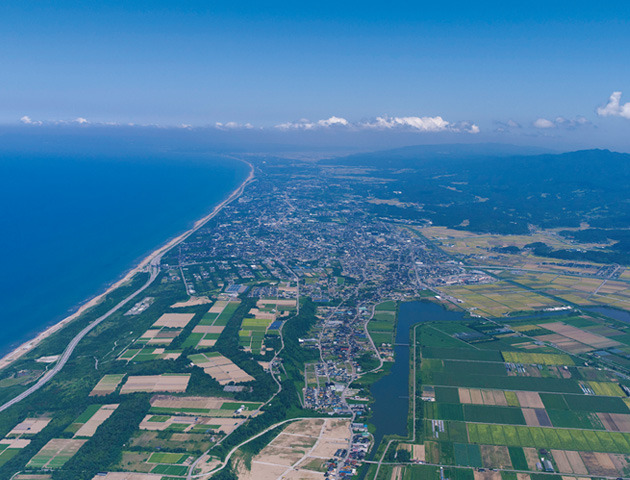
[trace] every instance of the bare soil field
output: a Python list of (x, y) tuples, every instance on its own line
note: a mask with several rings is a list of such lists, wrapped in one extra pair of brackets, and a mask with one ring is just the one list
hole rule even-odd
[(400, 448), (404, 449), (410, 452), (412, 460), (417, 461), (425, 461), (426, 457), (425, 450), (425, 444), (420, 444), (422, 445), (417, 444), (401, 443)]
[(607, 453), (591, 452), (580, 452), (580, 455), (588, 471), (588, 475), (615, 476), (618, 474), (615, 464)]
[(283, 479), (292, 480), (319, 480), (325, 478), (324, 473), (320, 472), (316, 472), (311, 470), (296, 469), (289, 472), (282, 477)]
[(609, 431), (613, 431), (630, 432), (630, 414), (619, 414), (601, 413), (600, 411), (597, 415), (606, 429)]
[(151, 398), (151, 405), (155, 407), (192, 409), (220, 409), (224, 402), (232, 402), (232, 399), (217, 397), (197, 397), (193, 396), (189, 397), (179, 397), (164, 395), (157, 395)]
[(105, 475), (100, 475), (95, 476), (93, 480), (160, 480), (164, 477), (162, 475), (146, 473), (122, 472), (110, 472)]
[(52, 476), (45, 474), (19, 474), (14, 477), (13, 476), (13, 480), (52, 480)]
[(175, 303), (176, 304), (171, 305), (171, 308), (181, 308), (200, 305), (207, 304), (211, 303), (211, 300), (206, 296), (197, 297), (192, 295), (187, 301)]
[(239, 479), (250, 480), (275, 480), (280, 478), (303, 479), (324, 479), (324, 474), (313, 467), (316, 459), (324, 460), (332, 457), (339, 448), (347, 447), (350, 438), (349, 421), (344, 419), (311, 419), (294, 422), (290, 424), (257, 455), (252, 460), (252, 469), (248, 471), (241, 462), (238, 466)]
[(181, 328), (185, 328), (195, 315), (192, 313), (165, 313), (153, 324), (153, 327)]
[(521, 391), (517, 391), (516, 394), (521, 407), (532, 408), (545, 408), (540, 396), (537, 392)]
[(230, 301), (223, 300), (219, 300), (209, 309), (208, 313), (216, 313), (218, 314), (222, 312), (229, 302)]
[(608, 348), (621, 345), (620, 343), (603, 336), (594, 334), (590, 332), (559, 322), (552, 323), (540, 324), (541, 327), (574, 340), (580, 343), (588, 345), (596, 349)]
[(165, 374), (161, 375), (141, 376), (129, 376), (120, 393), (124, 394), (136, 392), (185, 392), (190, 378), (190, 374)]
[(14, 427), (7, 435), (7, 437), (13, 436), (32, 435), (39, 433), (50, 423), (51, 419), (44, 417), (39, 418), (27, 418), (23, 421)]
[(551, 450), (552, 455), (557, 465), (559, 473), (570, 473), (584, 475), (589, 474), (580, 456), (579, 452), (573, 451)]
[(31, 440), (18, 438), (10, 439), (5, 438), (5, 439), (0, 440), (0, 445), (8, 445), (8, 447), (6, 448), (13, 449), (22, 449), (29, 445), (31, 442)]
[(221, 385), (225, 385), (231, 382), (240, 383), (253, 381), (254, 377), (251, 376), (244, 371), (230, 360), (222, 355), (218, 354), (207, 355), (203, 354), (196, 354), (189, 357), (196, 365), (204, 369), (204, 372), (216, 379)]
[(118, 408), (119, 404), (111, 404), (107, 405), (103, 405), (74, 435), (74, 437), (92, 437), (100, 425), (106, 421), (114, 412)]
[(507, 406), (507, 401), (504, 392), (501, 390), (493, 390), (469, 388), (464, 388), (460, 387), (458, 390), (460, 401), (460, 403), (481, 405), (500, 406)]
[(537, 471), (536, 465), (539, 461), (538, 453), (535, 448), (527, 447), (523, 447), (523, 449), (529, 469), (529, 470), (533, 471)]
[(288, 306), (295, 306), (296, 304), (296, 300), (294, 299), (261, 299), (257, 302), (257, 306), (271, 305)]
[(559, 334), (551, 334), (547, 335), (541, 335), (536, 337), (536, 339), (542, 341), (551, 343), (555, 345), (561, 349), (567, 351), (571, 353), (583, 353), (588, 352), (593, 350), (593, 347), (585, 344), (580, 343), (574, 340)]
[(219, 431), (228, 434), (235, 430), (244, 420), (224, 417), (181, 416), (170, 416), (167, 420), (153, 421), (150, 420), (156, 416), (148, 414), (139, 425), (140, 430), (159, 431), (163, 431), (167, 429), (172, 425), (176, 424), (183, 425), (189, 425), (182, 431), (185, 433), (192, 431), (197, 431), (201, 428), (206, 428), (212, 430)]

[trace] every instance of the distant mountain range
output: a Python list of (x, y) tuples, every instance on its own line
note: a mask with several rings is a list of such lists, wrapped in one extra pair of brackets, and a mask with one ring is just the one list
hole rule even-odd
[[(439, 145), (411, 147), (324, 160), (320, 164), (359, 167), (366, 167), (365, 177), (382, 177), (389, 181), (378, 183), (367, 183), (364, 189), (375, 198), (399, 200), (401, 206), (381, 204), (373, 207), (375, 213), (396, 218), (427, 219), (437, 224), (480, 232), (525, 234), (532, 225), (547, 228), (579, 227), (584, 221), (591, 227), (578, 233), (564, 231), (565, 235), (577, 235), (587, 238), (610, 239), (619, 242), (612, 249), (630, 254), (630, 154), (618, 153), (607, 150), (588, 150), (565, 153), (540, 153), (533, 149), (508, 145), (478, 144), (474, 145)], [(628, 263), (625, 256), (620, 260)]]

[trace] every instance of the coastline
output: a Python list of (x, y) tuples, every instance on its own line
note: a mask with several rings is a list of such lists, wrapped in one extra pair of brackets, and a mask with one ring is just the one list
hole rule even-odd
[(62, 329), (89, 309), (95, 306), (110, 293), (129, 281), (136, 274), (147, 270), (151, 264), (159, 263), (162, 256), (168, 251), (183, 241), (213, 218), (227, 205), (242, 195), (245, 188), (254, 178), (254, 166), (246, 160), (230, 157), (248, 165), (250, 170), (248, 175), (227, 198), (215, 206), (209, 214), (196, 221), (190, 229), (167, 242), (149, 254), (125, 274), (122, 278), (111, 285), (103, 292), (89, 299), (84, 303), (73, 313), (41, 332), (34, 338), (18, 346), (0, 359), (0, 371), (10, 365), (24, 355), (33, 350), (44, 340)]

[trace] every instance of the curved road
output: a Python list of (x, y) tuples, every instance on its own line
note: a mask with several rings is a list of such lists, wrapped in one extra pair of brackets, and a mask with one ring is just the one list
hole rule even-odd
[(151, 260), (150, 267), (151, 274), (146, 283), (140, 288), (124, 299), (106, 313), (89, 324), (76, 335), (68, 345), (54, 367), (43, 376), (32, 386), (11, 400), (0, 406), (0, 412), (4, 411), (22, 400), (41, 388), (53, 378), (66, 364), (78, 344), (86, 335), (103, 321), (147, 288), (155, 279), (159, 272), (159, 263), (162, 256), (158, 256)]
[(238, 159), (249, 165), (250, 169), (249, 175), (237, 189), (225, 200), (215, 207), (212, 213), (206, 217), (190, 230), (177, 239), (174, 243), (168, 245), (159, 253), (154, 256), (149, 263), (150, 277), (144, 285), (124, 299), (106, 313), (89, 324), (74, 337), (68, 345), (54, 367), (43, 376), (32, 386), (0, 407), (0, 412), (4, 411), (27, 397), (47, 384), (66, 364), (78, 344), (86, 335), (103, 321), (146, 289), (157, 277), (160, 271), (160, 262), (163, 255), (201, 228), (227, 205), (240, 196), (243, 192), (245, 188), (254, 178), (254, 168), (252, 164), (244, 160)]

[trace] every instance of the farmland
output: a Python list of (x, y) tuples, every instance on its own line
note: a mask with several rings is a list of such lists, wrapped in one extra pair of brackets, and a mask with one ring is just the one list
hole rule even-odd
[(93, 436), (99, 426), (110, 417), (119, 405), (118, 404), (102, 405), (91, 405), (71, 424), (66, 428), (65, 432), (73, 434), (73, 438), (88, 438)]
[(190, 376), (189, 374), (161, 374), (163, 375), (140, 376), (132, 376), (128, 377), (126, 382), (121, 389), (121, 394), (140, 392), (183, 392), (186, 390)]
[(122, 381), (126, 374), (110, 374), (103, 376), (100, 380), (91, 391), (90, 396), (104, 396), (114, 392)]
[(240, 306), (240, 301), (217, 300), (203, 316), (183, 343), (182, 348), (192, 347), (197, 348), (207, 348), (215, 345), (225, 326), (236, 310)]
[(243, 319), (239, 333), (239, 345), (245, 348), (245, 350), (258, 354), (263, 354), (263, 342), (267, 330), (274, 320), (273, 318), (268, 319), (264, 318), (251, 318), (247, 317)]
[(28, 462), (27, 467), (39, 469), (56, 469), (61, 467), (74, 456), (87, 440), (75, 439), (52, 439)]
[[(418, 444), (425, 449), (427, 462), (464, 467), (528, 471), (531, 475), (543, 471), (572, 475), (591, 475), (625, 476), (630, 472), (630, 411), (623, 388), (629, 385), (628, 381), (609, 370), (576, 364), (573, 346), (564, 351), (556, 342), (530, 342), (530, 338), (544, 338), (552, 332), (591, 348), (586, 353), (598, 348), (620, 348), (616, 339), (622, 338), (624, 326), (588, 317), (578, 318), (565, 315), (561, 321), (552, 317), (534, 323), (523, 321), (514, 322), (507, 328), (480, 319), (449, 325), (424, 324), (416, 329), (420, 361), (417, 361), (419, 390), (433, 393), (416, 400), (422, 412), (422, 432)], [(401, 470), (404, 479), (410, 476), (411, 467)], [(447, 338), (460, 340), (459, 345)]]
[(204, 353), (194, 354), (189, 356), (190, 360), (196, 365), (204, 369), (204, 372), (217, 380), (220, 384), (225, 385), (231, 382), (237, 383), (248, 382), (255, 379), (248, 374), (227, 358), (216, 352), (210, 353)]

